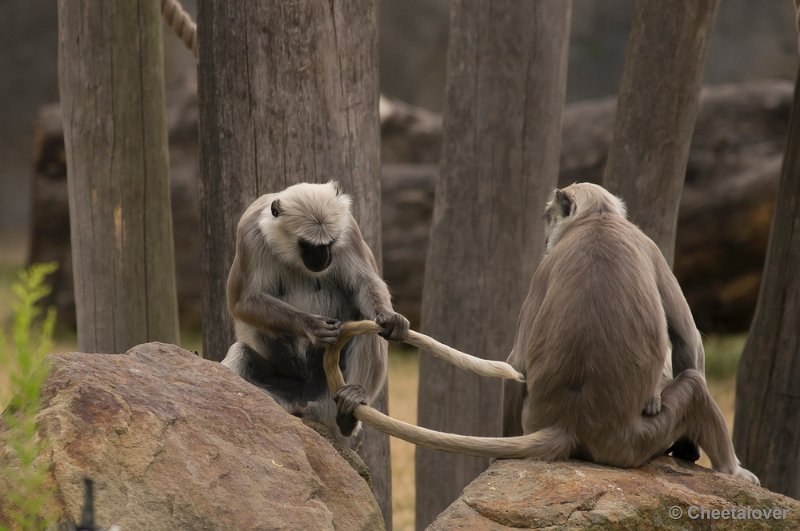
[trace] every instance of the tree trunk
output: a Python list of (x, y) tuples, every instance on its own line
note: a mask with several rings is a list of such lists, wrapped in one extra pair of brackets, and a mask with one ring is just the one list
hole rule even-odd
[(734, 438), (737, 453), (744, 465), (759, 477), (763, 486), (776, 492), (800, 499), (800, 334), (796, 325), (800, 320), (800, 277), (797, 273), (800, 262), (800, 72), (798, 74), (788, 139), (782, 170), (778, 199), (756, 313), (738, 370)]
[(626, 201), (630, 220), (637, 225), (658, 245), (668, 262), (672, 265), (678, 209), (696, 117), (709, 36), (719, 0), (637, 0), (623, 70), (613, 139), (603, 177), (605, 187)]
[[(251, 2), (243, 0), (202, 0), (198, 2), (201, 189), (200, 193), (201, 227), (204, 237), (204, 358), (222, 360), (234, 338), (226, 304), (225, 283), (234, 253), (236, 225), (244, 209), (258, 196), (283, 189), (298, 182), (339, 181), (352, 198), (354, 214), (367, 241), (380, 264), (380, 168), (377, 51), (377, 3), (373, 0), (332, 0), (328, 2)], [(367, 427), (362, 454), (371, 471), (378, 499), (388, 526), (391, 522), (391, 493), (388, 437)], [(386, 411), (385, 392), (379, 406)]]
[(69, 204), (79, 350), (86, 352), (123, 352), (137, 343), (154, 340), (178, 342), (177, 313), (166, 135), (161, 22), (157, 0), (118, 2), (60, 0), (59, 5), (59, 81), (63, 115), (69, 190)]
[[(558, 0), (536, 2), (460, 0), (452, 2), (441, 174), (437, 187), (425, 276), (422, 315), (422, 330), (440, 341), (476, 355), (505, 360), (512, 345), (517, 315), (543, 248), (542, 212), (547, 197), (557, 183), (568, 42), (570, 2)], [(475, 435), (500, 435), (501, 382), (495, 379), (478, 378), (423, 354), (420, 365), (419, 423), (432, 429)], [(416, 526), (423, 529), (459, 494), (463, 487), (487, 467), (488, 460), (416, 448)]]

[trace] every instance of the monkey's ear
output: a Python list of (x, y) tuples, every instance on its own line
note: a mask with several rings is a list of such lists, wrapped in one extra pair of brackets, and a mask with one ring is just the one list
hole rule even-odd
[(336, 197), (342, 194), (342, 190), (340, 184), (336, 181), (331, 181)]
[(271, 207), (271, 212), (273, 216), (277, 218), (282, 212), (279, 199), (277, 199), (272, 202)]
[(558, 188), (555, 193), (555, 197), (561, 213), (563, 217), (567, 217), (570, 215), (573, 204), (572, 199), (569, 195), (564, 193)]

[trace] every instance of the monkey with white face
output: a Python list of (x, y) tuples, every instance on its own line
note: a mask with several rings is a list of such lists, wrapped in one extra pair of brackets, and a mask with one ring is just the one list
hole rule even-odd
[(247, 380), (265, 390), (289, 412), (325, 425), (341, 442), (358, 430), (358, 423), (351, 413), (356, 406), (376, 398), (384, 382), (387, 368), (387, 344), (375, 336), (362, 336), (351, 341), (341, 354), (340, 366), (348, 381), (360, 383), (343, 387), (334, 399), (328, 391), (322, 361), (324, 347), (337, 341), (341, 321), (371, 319), (384, 327), (383, 337), (396, 341), (404, 340), (409, 327), (408, 319), (393, 311), (387, 286), (379, 276), (375, 260), (351, 213), (349, 196), (340, 192), (337, 183), (323, 184), (300, 183), (277, 193), (260, 196), (244, 212), (237, 228), (236, 254), (228, 277), (227, 292), (229, 310), (235, 321), (236, 342), (230, 348), (222, 363)]
[(635, 467), (668, 450), (676, 441), (683, 441), (680, 451), (692, 452), (695, 440), (707, 453), (714, 469), (758, 484), (757, 477), (739, 465), (721, 413), (710, 395), (703, 375), (704, 355), (701, 339), (682, 291), (657, 245), (628, 220), (623, 202), (599, 186), (582, 182), (555, 192), (546, 209), (546, 253), (533, 278), (520, 315), (515, 341), (508, 363), (526, 375), (526, 383), (504, 382), (504, 436), (528, 434), (536, 449), (533, 454), (543, 459), (581, 458), (612, 466)]

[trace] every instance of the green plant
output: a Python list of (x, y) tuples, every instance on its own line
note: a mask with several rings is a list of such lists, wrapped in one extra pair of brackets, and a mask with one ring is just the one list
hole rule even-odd
[(52, 494), (46, 484), (47, 474), (47, 462), (37, 459), (45, 445), (37, 436), (36, 416), (41, 406), (42, 389), (50, 368), (46, 357), (52, 347), (52, 337), (55, 324), (55, 312), (53, 308), (48, 309), (42, 319), (41, 299), (49, 294), (50, 289), (44, 282), (46, 276), (54, 272), (58, 267), (56, 263), (34, 264), (19, 273), (17, 282), (12, 285), (13, 295), (11, 333), (10, 339), (0, 327), (0, 371), (7, 376), (9, 383), (8, 394), (10, 398), (3, 415), (3, 421), (7, 428), (4, 435), (4, 442), (12, 452), (12, 463), (3, 464), (0, 474), (9, 484), (9, 497), (4, 502), (3, 510), (14, 528), (25, 529), (40, 529), (45, 526), (42, 516)]
[(745, 334), (733, 335), (712, 336), (705, 338), (704, 343), (706, 358), (705, 369), (708, 378), (720, 381), (735, 378), (739, 360), (742, 354), (747, 337)]

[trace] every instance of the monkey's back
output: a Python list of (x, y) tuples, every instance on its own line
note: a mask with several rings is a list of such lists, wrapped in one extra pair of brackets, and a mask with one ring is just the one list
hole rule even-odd
[[(664, 362), (669, 351), (666, 320), (657, 287), (653, 265), (647, 253), (646, 236), (633, 225), (621, 218), (600, 213), (575, 221), (544, 259), (542, 265), (548, 272), (548, 285), (559, 289), (547, 289), (536, 317), (528, 351), (526, 372), (529, 397), (523, 416), (523, 427), (526, 434), (551, 425), (562, 426), (582, 443), (587, 440), (603, 440), (615, 445), (624, 443), (619, 426), (630, 425), (632, 417), (639, 416), (647, 399), (652, 397), (658, 387)], [(583, 448), (591, 454), (604, 453), (602, 448)], [(608, 433), (603, 437), (597, 437), (598, 433)]]

